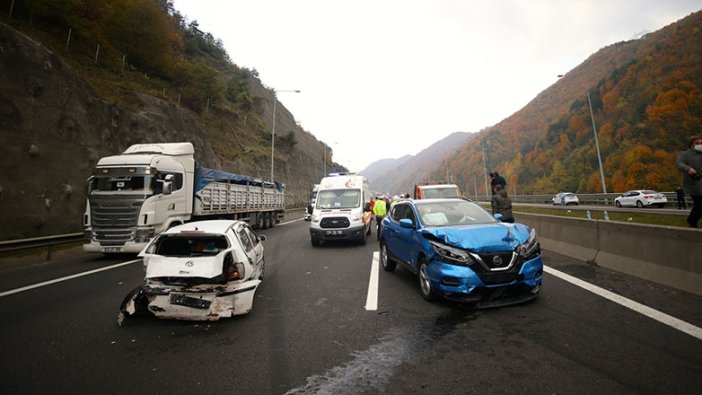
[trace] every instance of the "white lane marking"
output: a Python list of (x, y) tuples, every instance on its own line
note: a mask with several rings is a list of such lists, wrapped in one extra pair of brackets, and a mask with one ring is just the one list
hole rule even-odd
[(276, 226), (281, 226), (285, 225), (299, 221), (303, 220), (303, 218), (298, 218), (300, 219), (297, 219), (285, 222), (280, 223), (275, 225)]
[(646, 316), (662, 323), (696, 338), (702, 340), (702, 329), (691, 324), (666, 314), (604, 289), (557, 270), (550, 267), (544, 266), (544, 271), (584, 289)]
[(141, 258), (136, 260), (134, 260), (92, 270), (67, 276), (43, 282), (19, 288), (7, 291), (0, 293), (0, 297), (2, 297), (37, 288), (49, 285), (92, 274), (104, 271), (113, 269), (132, 264), (138, 262), (142, 262)]
[(366, 310), (373, 311), (377, 310), (378, 295), (379, 265), (379, 252), (374, 250), (373, 254), (371, 270), (368, 289), (367, 298), (365, 308)]

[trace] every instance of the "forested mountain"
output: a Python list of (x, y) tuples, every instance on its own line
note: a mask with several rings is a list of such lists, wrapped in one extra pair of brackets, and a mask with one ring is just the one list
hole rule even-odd
[[(85, 183), (99, 157), (120, 153), (134, 143), (191, 141), (195, 146), (197, 164), (268, 180), (271, 167), (271, 146), (274, 91), (262, 84), (256, 71), (241, 68), (232, 63), (220, 40), (200, 30), (196, 21), (187, 22), (168, 0), (38, 0), (26, 1), (0, 0), (0, 168), (13, 171), (0, 171), (0, 204), (4, 227), (0, 227), (0, 240), (80, 231), (85, 207)], [(275, 156), (275, 179), (286, 183), (286, 205), (298, 208), (306, 204), (312, 185), (318, 182), (331, 160), (329, 147), (299, 126), (290, 112), (277, 102)], [(344, 171), (343, 165), (333, 164), (330, 171)]]
[[(474, 175), (482, 181), (483, 167), (482, 143), (488, 170), (498, 170), (508, 181), (510, 193), (544, 194), (567, 190), (583, 193), (596, 193), (602, 191), (587, 94), (589, 92), (598, 134), (608, 192), (620, 192), (636, 188), (649, 188), (665, 191), (672, 191), (681, 178), (674, 162), (677, 152), (685, 148), (689, 137), (702, 132), (702, 12), (697, 12), (658, 31), (634, 40), (614, 44), (601, 49), (540, 94), (521, 110), (499, 123), (482, 131), (451, 156), (449, 170), (461, 187), (472, 193)], [(445, 165), (435, 162), (434, 178), (446, 173)], [(484, 183), (478, 182), (478, 194), (485, 194)]]
[[(454, 181), (453, 173), (448, 173), (447, 159), (456, 149), (471, 139), (474, 135), (463, 132), (455, 132), (426, 148), (414, 156), (404, 156), (398, 159), (377, 161), (370, 165), (360, 173), (368, 177), (370, 187), (374, 191), (393, 194), (408, 193), (412, 194), (414, 185), (420, 182), (429, 181)], [(437, 164), (442, 166), (443, 171), (432, 177), (431, 172)]]
[(360, 172), (360, 174), (364, 175), (368, 180), (374, 184), (381, 177), (397, 167), (400, 166), (413, 157), (410, 155), (406, 155), (399, 158), (394, 158), (382, 159), (374, 162), (368, 165), (365, 169)]

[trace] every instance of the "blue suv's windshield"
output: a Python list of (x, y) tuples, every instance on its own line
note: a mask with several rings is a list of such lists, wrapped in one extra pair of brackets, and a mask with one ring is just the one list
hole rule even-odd
[(456, 199), (449, 201), (427, 202), (417, 203), (416, 208), (424, 226), (431, 227), (456, 226), (492, 223), (497, 222), (490, 214), (476, 204), (463, 200)]

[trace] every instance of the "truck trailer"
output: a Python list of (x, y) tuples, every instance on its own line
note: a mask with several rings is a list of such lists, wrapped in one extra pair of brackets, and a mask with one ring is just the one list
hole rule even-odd
[(252, 177), (195, 166), (193, 144), (187, 143), (137, 144), (131, 146), (121, 154), (102, 158), (98, 162), (93, 174), (88, 179), (88, 194), (84, 220), (84, 250), (88, 252), (117, 253), (139, 253), (155, 235), (171, 227), (195, 220), (214, 219), (236, 219), (245, 221), (256, 228), (263, 229), (274, 226), (283, 216), (285, 205), (284, 185), (279, 182), (268, 182)]

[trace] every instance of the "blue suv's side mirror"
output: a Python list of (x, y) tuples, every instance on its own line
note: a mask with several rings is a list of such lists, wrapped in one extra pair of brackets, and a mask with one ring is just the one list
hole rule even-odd
[(497, 214), (494, 214), (494, 216), (498, 221), (502, 222), (503, 218), (503, 215), (499, 213), (495, 213)]
[(414, 228), (414, 224), (412, 220), (410, 219), (401, 219), (399, 223), (402, 228)]

